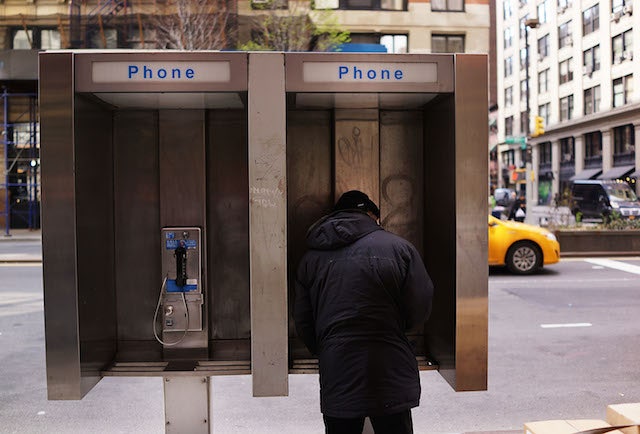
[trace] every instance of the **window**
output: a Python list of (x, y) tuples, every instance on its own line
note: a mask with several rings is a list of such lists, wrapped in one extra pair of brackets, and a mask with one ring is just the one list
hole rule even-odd
[(521, 80), (520, 83), (520, 100), (521, 102), (525, 102), (527, 97), (527, 81), (525, 80)]
[(511, 2), (508, 0), (504, 1), (503, 2), (503, 19), (505, 20), (509, 19), (512, 15)]
[(560, 160), (561, 166), (564, 163), (568, 164), (573, 165), (574, 160), (575, 156), (575, 141), (574, 137), (564, 138), (560, 139), (560, 149), (561, 153)]
[(505, 103), (505, 107), (510, 107), (513, 103), (513, 88), (514, 87), (510, 86), (505, 89), (505, 97), (504, 95), (505, 100), (504, 105)]
[(541, 24), (546, 23), (548, 21), (547, 17), (550, 1), (551, 0), (545, 0), (537, 6), (538, 19)]
[(529, 117), (527, 111), (522, 111), (520, 114), (520, 134), (528, 136), (529, 134)]
[(504, 64), (504, 71), (505, 69), (504, 76), (506, 77), (511, 76), (513, 73), (513, 58), (514, 57), (510, 56), (505, 59)]
[(527, 51), (525, 48), (521, 48), (520, 51), (520, 70), (524, 70), (526, 69), (527, 59)]
[(508, 136), (513, 136), (513, 116), (508, 116), (510, 117), (505, 118), (505, 135)]
[(612, 6), (611, 12), (614, 13), (626, 13), (627, 9), (626, 10), (625, 6), (631, 7), (632, 3), (632, 0), (612, 0), (611, 4)]
[(549, 72), (550, 70), (548, 68), (538, 73), (538, 93), (540, 94), (548, 92), (549, 87)]
[(560, 62), (559, 67), (559, 84), (563, 84), (573, 80), (572, 58), (567, 59), (567, 60)]
[(599, 45), (597, 45), (588, 49), (583, 52), (583, 74), (587, 75), (591, 75), (595, 71), (600, 70), (600, 49)]
[[(339, 0), (339, 9), (348, 10), (407, 10), (407, 4), (402, 0)], [(320, 7), (320, 5), (316, 5), (316, 9), (335, 9), (335, 7)], [(286, 4), (285, 0), (284, 4)]]
[(551, 142), (543, 142), (538, 145), (539, 153), (539, 163), (544, 164), (550, 164), (552, 160), (551, 149)]
[(600, 107), (600, 85), (593, 87), (584, 91), (584, 114), (588, 115), (599, 111)]
[(586, 35), (596, 31), (599, 29), (599, 5), (597, 4), (592, 7), (582, 12), (583, 28), (583, 35)]
[(557, 6), (558, 8), (558, 13), (560, 13), (564, 12), (567, 8), (571, 7), (571, 1), (567, 0), (558, 0)]
[(602, 135), (600, 131), (597, 131), (588, 133), (584, 134), (585, 154), (585, 168), (592, 166), (601, 162), (602, 154)]
[(540, 60), (544, 59), (545, 58), (549, 55), (549, 36), (548, 34), (537, 40), (539, 41), (538, 42), (538, 55)]
[(407, 53), (408, 39), (407, 35), (382, 34), (376, 33), (353, 33), (350, 35), (352, 43), (361, 44), (379, 44), (384, 45), (389, 53)]
[(635, 155), (635, 139), (634, 128), (633, 124), (630, 124), (619, 127), (613, 128), (614, 151), (614, 155), (627, 155), (631, 154)]
[(526, 37), (527, 31), (525, 22), (529, 19), (529, 15), (527, 14), (519, 20), (519, 27), (520, 39), (522, 39), (522, 40)]
[(464, 11), (465, 3), (464, 5), (464, 0), (431, 0), (431, 11), (440, 11), (449, 12), (453, 11), (456, 12), (460, 12)]
[(631, 74), (614, 80), (613, 81), (613, 107), (618, 107), (622, 106), (631, 102), (631, 96), (633, 92), (633, 75)]
[(632, 37), (632, 29), (625, 32), (612, 38), (612, 60), (613, 64), (617, 64), (622, 62), (626, 60), (632, 60), (632, 52), (633, 48)]
[(408, 52), (408, 35), (381, 35), (380, 38), (380, 44), (385, 46), (387, 48), (387, 52), (390, 53), (400, 54)]
[(434, 34), (431, 38), (432, 49), (432, 53), (464, 53), (464, 35), (438, 35)]
[(106, 28), (102, 30), (98, 29), (90, 30), (89, 33), (89, 48), (103, 48), (112, 49), (118, 47), (118, 38), (117, 29), (112, 29)]
[(558, 41), (560, 49), (569, 46), (573, 44), (571, 29), (571, 21), (561, 24), (558, 28)]
[(58, 49), (62, 48), (61, 45), (60, 34), (58, 30), (42, 28), (34, 28), (26, 30), (23, 29), (12, 29), (12, 49)]
[(573, 94), (568, 96), (560, 99), (560, 121), (564, 121), (572, 119), (573, 111)]
[(511, 47), (513, 42), (513, 34), (512, 27), (506, 27), (504, 31), (504, 47), (505, 49)]
[(550, 115), (550, 103), (546, 103), (538, 106), (538, 115), (542, 117), (544, 120), (545, 125), (549, 125)]

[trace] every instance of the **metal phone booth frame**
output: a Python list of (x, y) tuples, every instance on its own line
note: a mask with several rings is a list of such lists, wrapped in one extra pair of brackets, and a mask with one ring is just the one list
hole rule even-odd
[[(415, 347), (420, 369), (438, 369), (456, 391), (485, 390), (487, 383), (487, 295), (488, 281), (486, 211), (487, 183), (487, 57), (483, 55), (451, 54), (436, 55), (326, 54), (286, 53), (285, 57), (287, 104), (288, 247), (290, 276), (304, 251), (304, 233), (313, 222), (328, 211), (343, 192), (353, 189), (363, 190), (380, 206), (382, 226), (410, 240), (420, 251), (435, 285), (433, 313), (421, 332), (409, 337)], [(308, 372), (314, 370), (314, 363), (290, 328), (292, 372)]]
[[(288, 395), (288, 374), (314, 371), (317, 365), (306, 354), (290, 320), (291, 284), (308, 224), (330, 209), (336, 197), (348, 188), (365, 189), (380, 206), (385, 227), (411, 240), (420, 249), (436, 287), (433, 313), (423, 332), (413, 337), (422, 369), (437, 367), (456, 390), (485, 390), (487, 365), (487, 235), (486, 222), (487, 172), (487, 59), (481, 55), (396, 55), (139, 51), (64, 51), (40, 53), (40, 108), (42, 174), (43, 268), (48, 399), (80, 399), (105, 376), (158, 376), (164, 378), (166, 432), (208, 432), (210, 428), (209, 379), (213, 375), (252, 374), (254, 396)], [(171, 305), (158, 310), (165, 288), (166, 228), (174, 235), (198, 234), (201, 294), (184, 294), (187, 323), (180, 345), (170, 346), (180, 334), (163, 329), (160, 341), (154, 338), (157, 313), (165, 328)]]

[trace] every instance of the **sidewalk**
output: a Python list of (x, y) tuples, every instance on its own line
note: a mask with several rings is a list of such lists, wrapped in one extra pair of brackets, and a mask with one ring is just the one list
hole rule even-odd
[(31, 263), (38, 263), (42, 262), (41, 238), (41, 230), (17, 229), (11, 229), (8, 235), (4, 229), (0, 234), (0, 263), (12, 262)]

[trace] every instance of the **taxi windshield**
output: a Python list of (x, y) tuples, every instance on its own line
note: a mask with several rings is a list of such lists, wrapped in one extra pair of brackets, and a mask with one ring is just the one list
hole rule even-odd
[(637, 201), (638, 199), (634, 191), (625, 184), (619, 184), (617, 185), (611, 185), (606, 187), (611, 200), (618, 201)]

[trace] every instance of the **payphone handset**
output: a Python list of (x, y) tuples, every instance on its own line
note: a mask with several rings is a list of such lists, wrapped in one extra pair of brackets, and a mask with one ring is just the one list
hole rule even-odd
[[(161, 230), (162, 285), (154, 317), (154, 335), (159, 342), (166, 346), (178, 345), (185, 337), (189, 331), (202, 331), (202, 310), (203, 302), (202, 279), (202, 242), (201, 229), (197, 227), (166, 227)], [(162, 340), (158, 335), (156, 329), (157, 318), (160, 311), (162, 305), (162, 327), (163, 335)], [(181, 332), (182, 336), (178, 340), (172, 339), (168, 341), (167, 337), (172, 336), (174, 332)]]

